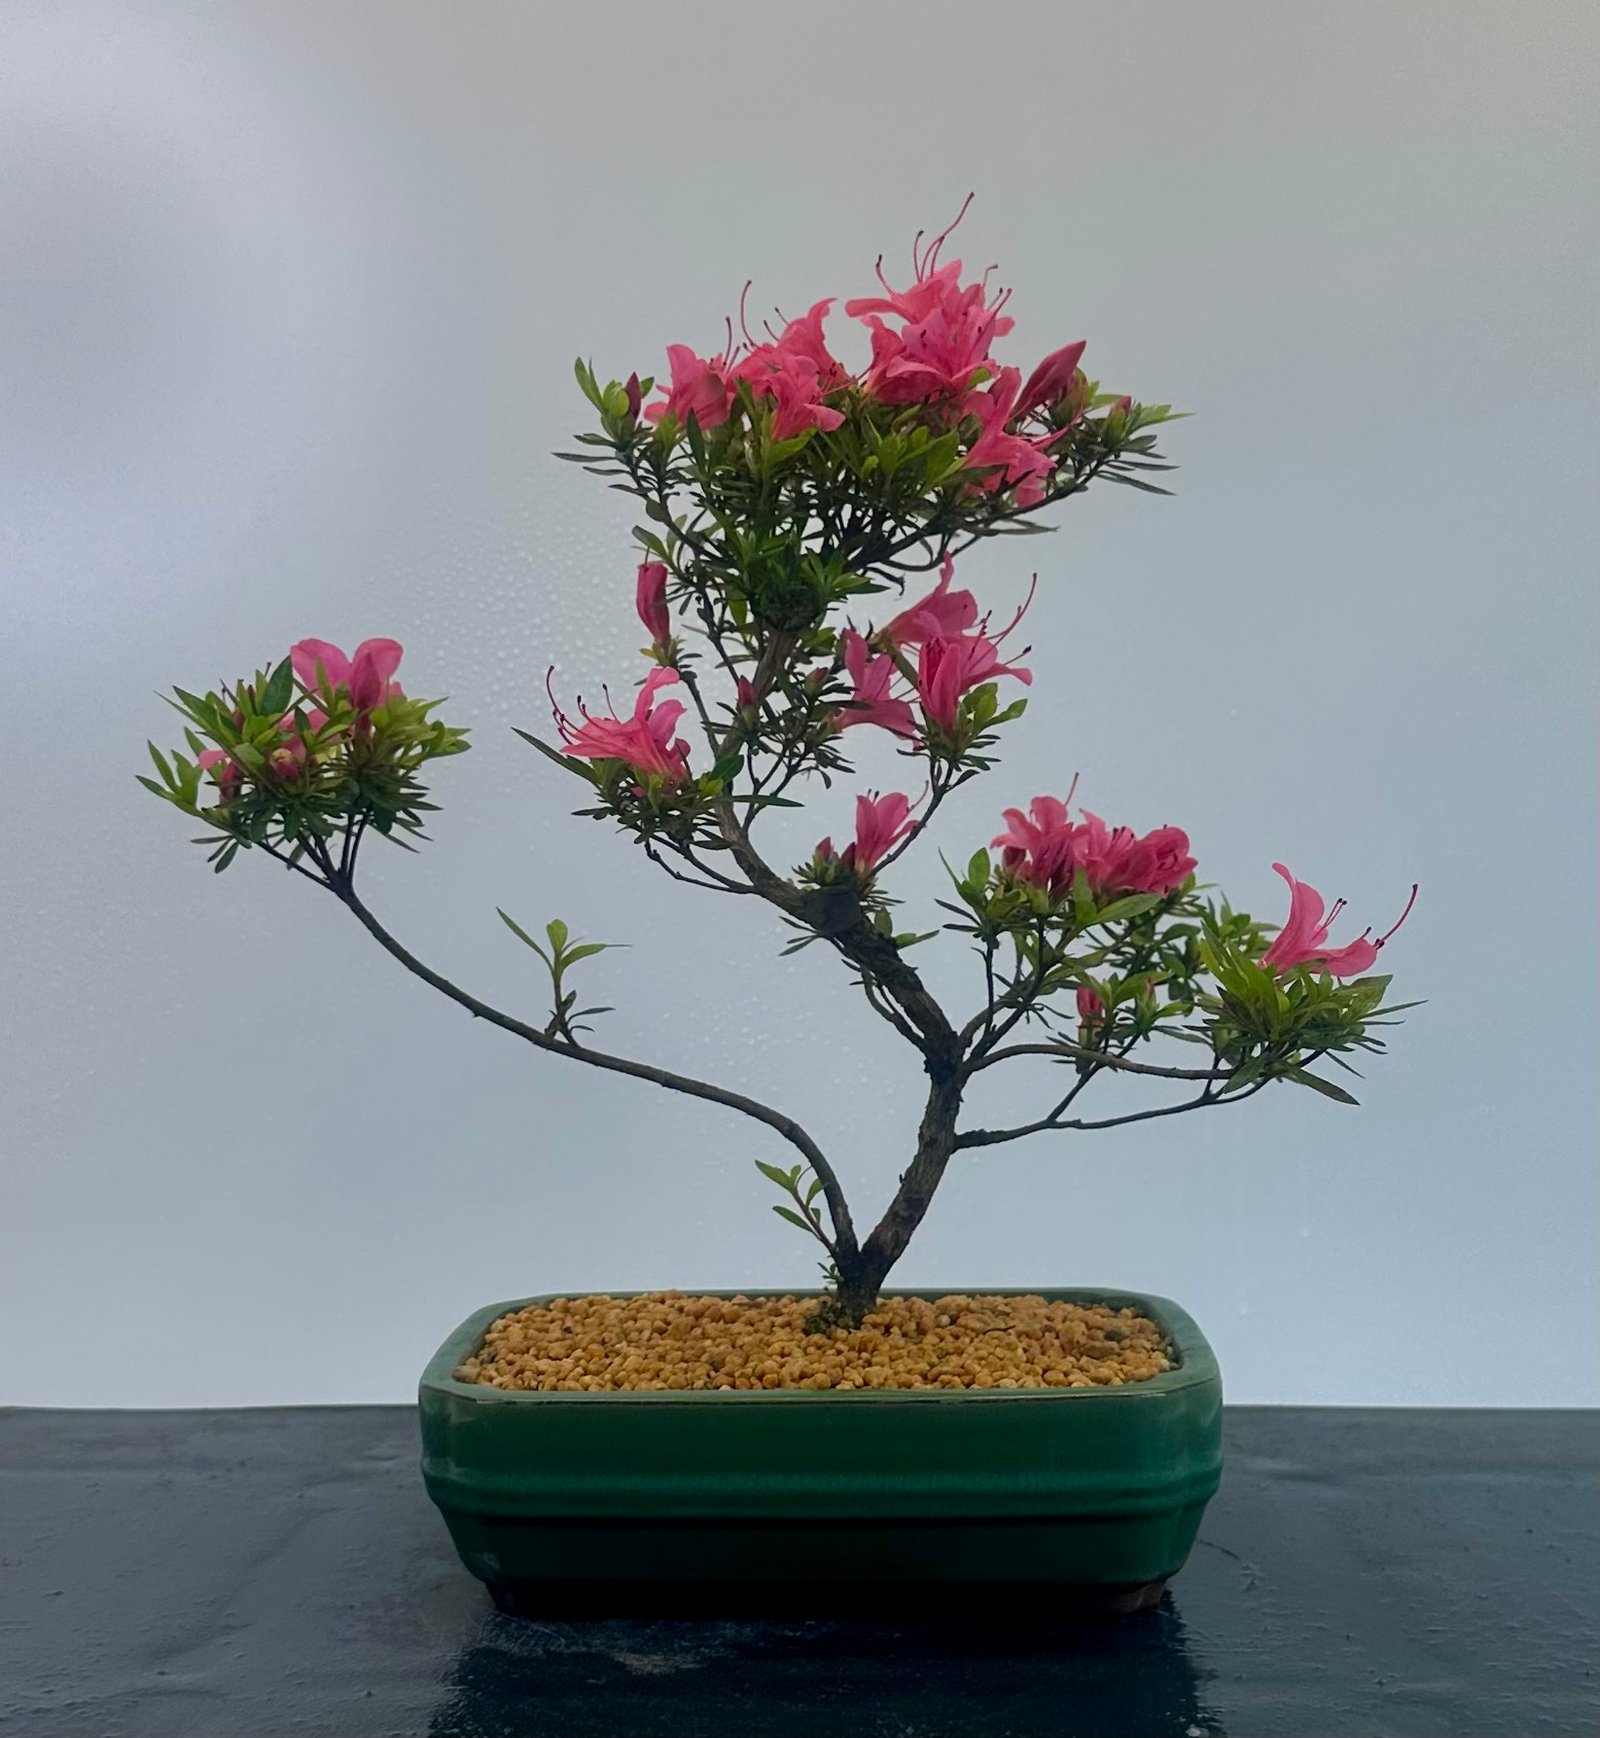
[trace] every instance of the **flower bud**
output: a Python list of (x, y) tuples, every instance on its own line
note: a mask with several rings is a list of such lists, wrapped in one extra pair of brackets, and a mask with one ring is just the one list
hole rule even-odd
[(1036, 409), (1053, 406), (1068, 398), (1073, 392), (1080, 373), (1078, 365), (1086, 347), (1085, 342), (1079, 341), (1064, 346), (1044, 358), (1033, 371), (1021, 390), (1012, 414), (1021, 417)]
[(636, 585), (636, 608), (639, 618), (651, 635), (653, 644), (658, 651), (665, 651), (671, 643), (671, 621), (666, 599), (668, 569), (664, 563), (657, 561), (645, 561), (638, 567)]
[(273, 778), (281, 782), (289, 782), (299, 777), (305, 766), (307, 758), (307, 749), (297, 734), (270, 751), (266, 757), (266, 769)]

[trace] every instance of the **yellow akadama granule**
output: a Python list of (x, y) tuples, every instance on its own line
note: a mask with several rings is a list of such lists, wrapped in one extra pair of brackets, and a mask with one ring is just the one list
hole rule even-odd
[(665, 1291), (628, 1298), (594, 1295), (560, 1298), (507, 1314), (491, 1324), (481, 1348), (455, 1371), (458, 1379), (508, 1390), (581, 1391), (813, 1389), (965, 1389), (1112, 1386), (1145, 1380), (1173, 1367), (1171, 1350), (1155, 1323), (1130, 1308), (1046, 1301), (1041, 1295), (952, 1295), (936, 1299), (884, 1298), (859, 1328), (806, 1329), (822, 1300), (814, 1296), (716, 1298)]

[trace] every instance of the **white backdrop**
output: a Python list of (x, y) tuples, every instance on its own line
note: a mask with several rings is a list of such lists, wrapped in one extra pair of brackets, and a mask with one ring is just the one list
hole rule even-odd
[[(1199, 413), (1170, 433), (1180, 494), (1166, 503), (1106, 487), (1061, 513), (1058, 536), (971, 557), (961, 575), (1004, 608), (1038, 562), (1033, 704), (1001, 772), (954, 803), (940, 839), (963, 853), (995, 831), (999, 807), (1082, 776), (1088, 805), (1139, 825), (1187, 825), (1206, 873), (1259, 911), (1280, 910), (1274, 856), (1383, 924), (1420, 879), (1419, 910), (1385, 958), (1418, 1009), (1351, 1111), (1285, 1088), (1230, 1114), (1014, 1147), (959, 1162), (897, 1279), (927, 1285), (1110, 1283), (1179, 1297), (1210, 1332), (1239, 1401), (1570, 1404), (1594, 1399), (1594, 676), (1594, 15), (1587, 5), (1493, 4), (809, 4), (11, 4), (0, 13), (4, 552), (3, 1248), (0, 1401), (102, 1405), (401, 1400), (442, 1333), (479, 1303), (548, 1289), (808, 1284), (813, 1262), (750, 1164), (785, 1150), (739, 1118), (530, 1054), (407, 979), (330, 900), (253, 859), (214, 879), (181, 822), (136, 787), (145, 737), (176, 734), (156, 690), (229, 677), (301, 636), (401, 638), (410, 691), (446, 694), (477, 749), (440, 771), (437, 841), (417, 860), (374, 851), (368, 898), (425, 958), (494, 999), (537, 1013), (540, 983), (493, 907), (634, 945), (591, 966), (612, 1047), (755, 1089), (812, 1125), (869, 1211), (906, 1160), (919, 1075), (819, 949), (779, 965), (769, 916), (667, 885), (615, 833), (566, 817), (574, 792), (508, 728), (546, 726), (542, 670), (587, 693), (635, 673), (627, 503), (547, 455), (584, 422), (570, 359), (649, 371), (672, 339), (711, 346), (748, 275), (760, 306), (863, 292), (880, 248), (903, 278), (911, 235), (978, 193), (958, 250), (1016, 286), (1016, 359), (1081, 336), (1102, 379)], [(940, 889), (932, 858), (897, 884), (916, 914)], [(974, 988), (954, 945), (933, 974), (955, 996)], [(848, 822), (840, 790), (797, 842)], [(1018, 1111), (1049, 1083), (1018, 1076)]]

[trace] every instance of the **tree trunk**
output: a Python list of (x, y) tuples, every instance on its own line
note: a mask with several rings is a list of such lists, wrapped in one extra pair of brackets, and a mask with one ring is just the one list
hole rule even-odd
[(882, 1284), (924, 1217), (954, 1149), (963, 1084), (958, 1067), (952, 1064), (937, 1067), (930, 1059), (929, 1070), (933, 1080), (919, 1128), (917, 1150), (886, 1213), (854, 1256), (838, 1262), (839, 1280), (836, 1292), (837, 1317), (855, 1327), (874, 1309)]

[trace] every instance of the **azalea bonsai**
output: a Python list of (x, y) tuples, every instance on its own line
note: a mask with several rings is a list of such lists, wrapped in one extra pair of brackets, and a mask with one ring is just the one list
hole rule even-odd
[[(373, 638), (347, 654), (309, 637), (254, 675), (200, 694), (176, 689), (188, 753), (152, 751), (158, 776), (142, 782), (200, 824), (216, 870), (258, 850), (337, 898), (392, 956), (456, 1003), (550, 1055), (714, 1102), (765, 1124), (795, 1150), (793, 1165), (758, 1165), (783, 1196), (775, 1210), (820, 1245), (830, 1289), (821, 1320), (860, 1323), (926, 1213), (949, 1163), (964, 1151), (1236, 1104), (1282, 1081), (1355, 1102), (1314, 1065), (1380, 1049), (1388, 977), (1372, 973), (1392, 929), (1335, 943), (1322, 897), (1283, 867), (1289, 914), (1277, 932), (1201, 887), (1187, 834), (1173, 825), (1142, 832), (1072, 807), (1073, 789), (1036, 796), (963, 845), (932, 931), (898, 925), (892, 875), (954, 790), (993, 770), (1003, 736), (1021, 720), (1031, 673), (1013, 644), (1026, 604), (1001, 626), (956, 579), (956, 561), (980, 539), (1042, 531), (1041, 514), (1099, 480), (1161, 493), (1155, 431), (1174, 413), (1101, 388), (1082, 368), (1083, 343), (1065, 344), (1024, 375), (994, 354), (1011, 327), (1004, 293), (941, 258), (947, 234), (914, 251), (912, 282), (844, 305), (870, 334), (870, 361), (854, 373), (833, 356), (824, 334), (830, 299), (704, 356), (681, 344), (668, 347), (669, 380), (602, 381), (585, 362), (575, 372), (596, 422), (565, 455), (642, 503), (634, 603), (649, 640), (635, 696), (594, 710), (552, 697), (553, 731), (520, 734), (582, 788), (581, 814), (620, 827), (665, 874), (706, 896), (753, 898), (772, 906), (791, 949), (818, 946), (850, 971), (869, 1011), (918, 1052), (928, 1080), (926, 1104), (894, 1196), (870, 1228), (858, 1224), (830, 1159), (795, 1118), (740, 1091), (599, 1049), (573, 976), (605, 943), (575, 941), (558, 920), (536, 937), (502, 911), (508, 928), (540, 956), (552, 982), (549, 1017), (530, 1022), (491, 1006), (417, 959), (363, 902), (357, 875), (372, 836), (408, 846), (422, 835), (430, 763), (466, 749), (466, 735), (398, 685), (399, 643)], [(768, 814), (852, 775), (851, 750), (874, 731), (892, 739), (907, 767), (902, 790), (856, 792), (854, 836), (822, 839), (800, 864), (773, 861)], [(1035, 1111), (1004, 1127), (967, 1126), (962, 1104), (974, 1079), (1025, 1057), (1059, 1064), (1057, 1084)], [(918, 950), (943, 935), (974, 953), (971, 1003), (953, 1010), (934, 998), (917, 967)], [(1158, 1095), (1147, 1107), (1094, 1118), (1081, 1105), (1098, 1079), (1135, 1075)]]

